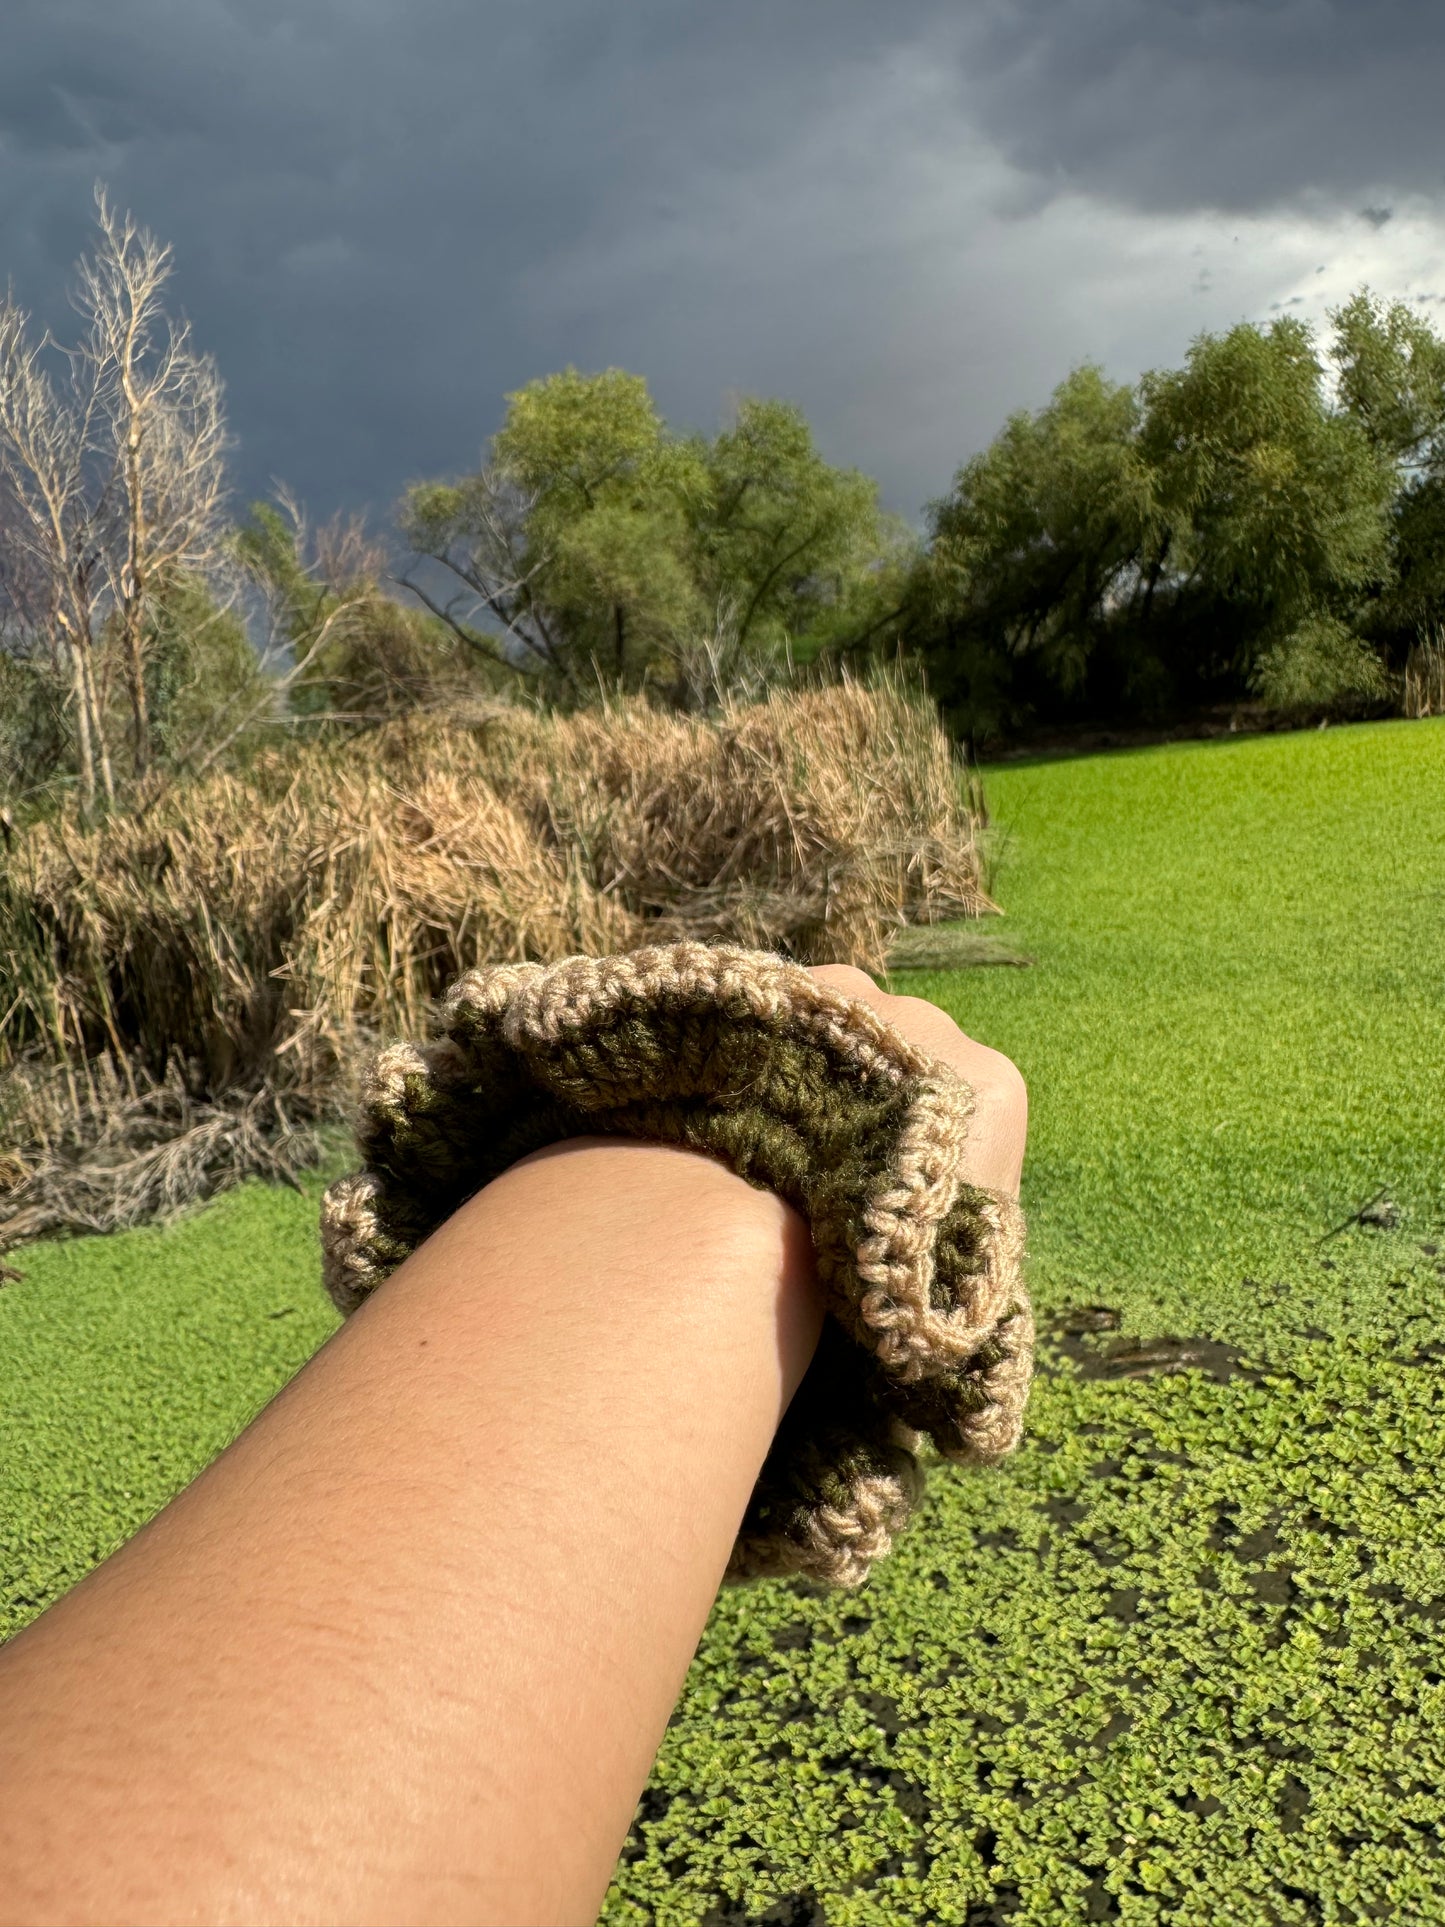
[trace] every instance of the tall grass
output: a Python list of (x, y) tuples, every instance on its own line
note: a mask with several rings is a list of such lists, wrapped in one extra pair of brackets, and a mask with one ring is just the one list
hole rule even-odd
[(1410, 651), (1404, 667), (1402, 691), (1402, 715), (1413, 720), (1445, 715), (1445, 628), (1437, 626), (1431, 635), (1422, 634)]
[[(494, 701), (466, 715), (403, 717), (348, 743), (264, 754), (246, 774), (222, 773), (171, 794), (142, 820), (122, 816), (83, 832), (71, 806), (17, 838), (0, 878), (0, 1246), (20, 1212), (31, 1236), (46, 1187), (57, 1201), (46, 1224), (96, 1224), (97, 1198), (68, 1216), (69, 1176), (107, 1132), (116, 1159), (116, 1110), (128, 1106), (156, 1152), (158, 1117), (197, 1137), (196, 1195), (243, 1174), (253, 1135), (307, 1155), (304, 1127), (346, 1114), (360, 1057), (381, 1037), (424, 1031), (429, 1004), (459, 971), (480, 963), (606, 952), (689, 935), (773, 948), (807, 962), (853, 961), (880, 972), (902, 926), (991, 910), (981, 879), (978, 798), (918, 688), (886, 675), (727, 707), (715, 721), (665, 715), (636, 698), (567, 717)], [(166, 1198), (183, 1188), (173, 1150), (145, 1183), (127, 1175), (128, 1223), (150, 1210), (164, 1165)], [(219, 1117), (246, 1110), (252, 1126), (228, 1137)], [(254, 1123), (261, 1092), (272, 1130)], [(184, 1105), (212, 1107), (184, 1122)]]

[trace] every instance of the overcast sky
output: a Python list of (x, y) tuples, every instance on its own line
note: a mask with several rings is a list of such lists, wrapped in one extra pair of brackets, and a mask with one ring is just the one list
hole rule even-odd
[(407, 480), (474, 468), (513, 388), (567, 364), (641, 372), (670, 422), (715, 432), (736, 393), (779, 395), (803, 406), (826, 456), (876, 475), (887, 504), (914, 519), (1015, 407), (1039, 404), (1074, 363), (1096, 359), (1121, 380), (1180, 360), (1195, 333), (1288, 311), (1316, 318), (1362, 282), (1438, 313), (1445, 300), (1445, 13), (1423, 0), (939, 0), (731, 0), (726, 6), (655, 0), (5, 0), (0, 62), (0, 284), (63, 332), (70, 265), (87, 242), (95, 180), (176, 249), (173, 293), (228, 382), (238, 506), (284, 479), (314, 512), (370, 506), (383, 521)]

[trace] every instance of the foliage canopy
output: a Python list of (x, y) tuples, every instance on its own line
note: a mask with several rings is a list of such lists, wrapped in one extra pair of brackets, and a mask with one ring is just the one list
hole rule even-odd
[(643, 378), (613, 369), (591, 376), (570, 368), (516, 391), (482, 470), (457, 482), (419, 482), (405, 496), (401, 525), (415, 555), (449, 577), (450, 601), (412, 572), (408, 584), (473, 648), (536, 671), (547, 693), (574, 704), (603, 689), (659, 688), (690, 708), (743, 662), (766, 671), (868, 627), (912, 546), (901, 524), (879, 511), (876, 484), (857, 471), (833, 467), (818, 453), (802, 411), (780, 401), (744, 399), (732, 424), (715, 438), (673, 434), (660, 417)]
[(963, 732), (979, 738), (1031, 720), (1148, 717), (1251, 693), (1285, 712), (1366, 706), (1381, 700), (1419, 632), (1445, 615), (1445, 344), (1406, 303), (1383, 303), (1365, 288), (1330, 316), (1332, 332), (1323, 360), (1310, 327), (1294, 317), (1198, 337), (1180, 369), (1148, 372), (1133, 387), (1113, 383), (1094, 365), (1073, 370), (1041, 410), (1014, 414), (991, 446), (959, 469), (949, 494), (931, 506), (931, 548), (915, 573), (905, 626)]

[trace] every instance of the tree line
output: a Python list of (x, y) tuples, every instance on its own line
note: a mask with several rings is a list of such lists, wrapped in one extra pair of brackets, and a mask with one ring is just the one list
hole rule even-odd
[(477, 473), (411, 485), (399, 506), (393, 544), (341, 517), (316, 530), (285, 491), (237, 524), (230, 518), (223, 385), (214, 363), (164, 305), (172, 254), (98, 192), (96, 244), (77, 269), (78, 342), (39, 337), (12, 296), (0, 304), (0, 800), (40, 809), (74, 787), (85, 810), (145, 803), (173, 778), (308, 732), (359, 729), (388, 714), (509, 691), (564, 708), (631, 690), (683, 711), (876, 655), (920, 660), (955, 732), (977, 749), (1043, 725), (1162, 720), (1208, 704), (1252, 700), (1285, 715), (1368, 713), (1397, 705), (1430, 663), (1439, 681), (1445, 602), (1445, 343), (1412, 307), (1362, 290), (1330, 315), (1325, 341), (1294, 317), (1199, 336), (1182, 365), (1120, 385), (1091, 364), (1074, 369), (1042, 408), (1017, 412), (927, 509), (922, 531), (883, 510), (870, 477), (824, 461), (798, 408), (751, 397), (716, 436), (672, 432), (637, 374), (565, 370), (515, 392)]
[(1364, 288), (1333, 313), (1322, 354), (1311, 329), (1295, 317), (1198, 337), (1180, 369), (1147, 373), (1133, 386), (1111, 383), (1096, 366), (1077, 368), (1038, 412), (1014, 414), (990, 448), (962, 467), (947, 498), (934, 506), (928, 558), (919, 571), (915, 637), (937, 668), (939, 693), (980, 733), (1018, 728), (1021, 719), (1146, 718), (1250, 696), (1283, 713), (1350, 713), (1389, 703), (1414, 652), (1433, 646), (1445, 601), (1445, 344), (1407, 303), (1382, 301)]

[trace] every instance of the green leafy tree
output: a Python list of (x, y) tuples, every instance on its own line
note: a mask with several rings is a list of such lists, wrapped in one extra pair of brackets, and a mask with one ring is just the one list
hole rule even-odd
[(736, 599), (738, 632), (743, 647), (771, 660), (789, 643), (800, 657), (863, 638), (886, 619), (890, 594), (896, 593), (899, 564), (912, 545), (903, 522), (879, 512), (877, 484), (856, 470), (834, 469), (818, 454), (802, 411), (783, 402), (751, 399), (741, 403), (736, 422), (710, 445), (695, 444), (707, 475), (707, 491), (692, 498), (693, 574), (708, 605), (725, 596)]
[(1391, 511), (1394, 568), (1365, 620), (1369, 633), (1389, 660), (1397, 664), (1422, 634), (1432, 633), (1445, 623), (1445, 465), (1438, 471), (1433, 465), (1402, 489)]
[[(1197, 338), (1181, 369), (1146, 374), (1134, 388), (1110, 383), (1096, 367), (1076, 369), (1041, 411), (1013, 415), (992, 446), (960, 469), (949, 496), (933, 506), (929, 559), (916, 575), (907, 632), (930, 662), (931, 679), (961, 730), (976, 740), (1028, 722), (1144, 718), (1253, 692), (1282, 707), (1341, 706), (1379, 701), (1388, 683), (1364, 628), (1367, 612), (1393, 574), (1392, 509), (1399, 491), (1403, 416), (1386, 408), (1388, 383), (1356, 354), (1359, 393), (1372, 396), (1374, 429), (1347, 398), (1330, 396), (1309, 328), (1288, 319)], [(1424, 380), (1394, 386), (1420, 413)]]
[(1330, 405), (1310, 328), (1287, 317), (1265, 328), (1243, 323), (1221, 336), (1200, 336), (1181, 370), (1144, 377), (1141, 446), (1153, 472), (1169, 540), (1175, 659), (1192, 670), (1195, 687), (1225, 690), (1237, 679), (1263, 694), (1302, 682), (1282, 668), (1293, 648), (1322, 670), (1322, 702), (1377, 695), (1381, 681), (1359, 645), (1350, 617), (1390, 568), (1389, 511), (1396, 485), (1392, 466), (1353, 413)]
[(386, 591), (387, 560), (383, 548), (368, 536), (361, 518), (337, 518), (313, 534), (299, 505), (283, 492), (279, 503), (253, 503), (250, 522), (236, 534), (237, 556), (264, 598), (269, 636), (261, 657), (268, 663), (282, 653), (290, 662), (273, 676), (272, 687), (288, 713), (319, 728), (348, 728), (497, 686), (497, 677), (487, 678), (445, 623), (397, 600)]
[(1390, 693), (1390, 679), (1379, 652), (1349, 624), (1336, 616), (1319, 612), (1303, 617), (1290, 630), (1264, 647), (1251, 670), (1251, 686), (1272, 708), (1285, 714), (1336, 710), (1383, 699)]
[(0, 805), (14, 811), (43, 813), (47, 799), (56, 795), (74, 763), (73, 731), (67, 713), (67, 682), (41, 654), (27, 657), (0, 650)]
[(1364, 288), (1330, 316), (1334, 332), (1331, 348), (1341, 406), (1357, 421), (1397, 480), (1390, 521), (1392, 564), (1363, 614), (1364, 625), (1383, 657), (1398, 667), (1422, 633), (1434, 632), (1445, 618), (1445, 343), (1422, 316), (1401, 301), (1386, 303)]
[(1335, 366), (1339, 401), (1350, 417), (1359, 423), (1383, 459), (1407, 473), (1432, 466), (1445, 423), (1445, 343), (1407, 302), (1384, 302), (1365, 287), (1329, 315), (1333, 333), (1328, 356)]
[(274, 713), (261, 663), (238, 610), (218, 601), (209, 583), (192, 573), (178, 573), (155, 586), (143, 642), (152, 745), (159, 764), (182, 769), (226, 733), (242, 714), (253, 718), (249, 741), (244, 731), (232, 746), (243, 756), (247, 747), (274, 734)]
[(983, 738), (1021, 721), (1047, 691), (1063, 704), (1089, 701), (1102, 674), (1131, 685), (1140, 676), (1137, 662), (1115, 660), (1121, 609), (1148, 626), (1167, 543), (1155, 500), (1155, 478), (1139, 447), (1140, 402), (1128, 387), (1109, 382), (1097, 367), (1075, 369), (1039, 412), (1017, 411), (991, 446), (960, 469), (948, 496), (931, 505), (932, 537), (928, 561), (915, 580), (908, 634), (928, 658), (933, 686), (966, 735)]
[(641, 378), (616, 369), (590, 376), (569, 368), (515, 392), (481, 471), (458, 482), (425, 482), (407, 491), (400, 520), (417, 559), (406, 584), (472, 651), (534, 679), (556, 699), (580, 703), (607, 687), (696, 691), (696, 657), (774, 664), (791, 648), (809, 654), (878, 618), (879, 584), (898, 548), (898, 529), (878, 510), (876, 484), (822, 460), (800, 411), (776, 401), (744, 400), (733, 425), (713, 439), (670, 433)]

